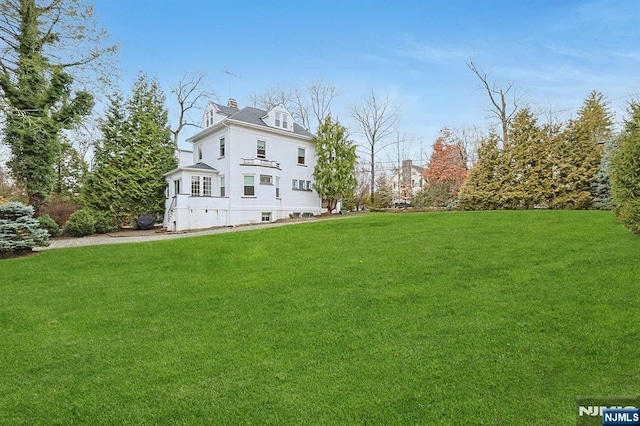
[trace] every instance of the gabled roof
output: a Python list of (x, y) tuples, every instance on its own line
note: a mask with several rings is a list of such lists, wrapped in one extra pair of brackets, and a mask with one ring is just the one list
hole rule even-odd
[(217, 111), (225, 115), (230, 116), (234, 114), (239, 111), (238, 108), (234, 108), (214, 103), (212, 104), (216, 107)]
[(216, 173), (219, 171), (218, 170), (211, 166), (207, 164), (202, 162), (199, 162), (193, 165), (178, 167), (168, 172), (163, 174), (163, 176), (168, 176), (180, 171), (185, 170), (196, 170), (212, 172)]
[(193, 165), (183, 167), (183, 168), (188, 169), (196, 169), (203, 170), (216, 171), (218, 170), (208, 164), (201, 162), (199, 162)]
[[(241, 109), (234, 108), (214, 103), (218, 111), (228, 116), (228, 119), (272, 129), (273, 128), (269, 126), (261, 119), (268, 114), (268, 111), (252, 107), (245, 107)], [(311, 137), (315, 136), (294, 122), (294, 129), (293, 133), (298, 135)]]

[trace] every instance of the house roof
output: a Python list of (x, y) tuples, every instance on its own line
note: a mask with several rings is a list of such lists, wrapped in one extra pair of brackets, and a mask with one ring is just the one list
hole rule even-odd
[[(268, 111), (252, 107), (245, 107), (241, 109), (230, 107), (218, 104), (214, 104), (221, 113), (228, 116), (228, 119), (255, 125), (271, 129), (262, 119), (264, 117), (268, 114)], [(294, 122), (294, 129), (292, 133), (303, 136), (313, 137), (313, 134), (312, 134)]]
[(193, 165), (182, 167), (185, 168), (192, 169), (207, 170), (212, 171), (216, 171), (218, 170), (208, 164), (201, 162), (199, 162)]
[(184, 170), (196, 170), (212, 172), (218, 173), (218, 170), (211, 166), (207, 164), (202, 162), (198, 162), (198, 163), (188, 166), (186, 166), (178, 167), (164, 174), (163, 176), (168, 176)]

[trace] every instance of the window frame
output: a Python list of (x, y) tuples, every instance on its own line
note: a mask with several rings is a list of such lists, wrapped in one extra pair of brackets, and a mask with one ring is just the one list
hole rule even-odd
[(273, 185), (273, 176), (271, 175), (265, 175), (261, 174), (259, 178), (259, 181), (260, 185)]
[[(298, 157), (297, 164), (300, 165), (306, 165), (306, 149), (302, 147), (298, 147)], [(302, 150), (302, 157), (300, 154)]]
[[(262, 159), (266, 159), (266, 141), (264, 140), (259, 140), (261, 139), (257, 140), (256, 151), (256, 157)], [(263, 144), (263, 148), (260, 148), (260, 144)]]
[[(246, 197), (255, 197), (255, 175), (243, 175), (243, 196)], [(251, 185), (247, 185), (247, 179), (251, 179)], [(250, 189), (250, 191), (247, 190)]]
[(203, 176), (202, 179), (202, 196), (205, 197), (211, 197), (212, 195), (212, 177), (210, 176)]
[(226, 153), (226, 140), (225, 136), (223, 136), (219, 138), (219, 158), (224, 158)]
[(221, 176), (220, 177), (220, 197), (225, 197), (226, 195), (226, 180), (224, 175), (223, 175)]
[(201, 176), (199, 175), (192, 175), (191, 178), (191, 196), (193, 197), (197, 197), (201, 196)]

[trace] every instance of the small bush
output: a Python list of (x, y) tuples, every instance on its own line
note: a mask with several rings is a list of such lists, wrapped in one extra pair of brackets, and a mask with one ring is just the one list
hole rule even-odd
[(58, 235), (60, 231), (60, 227), (58, 225), (49, 215), (45, 214), (37, 218), (38, 221), (41, 228), (45, 229), (48, 233), (50, 237), (54, 237)]
[(44, 211), (47, 214), (60, 226), (66, 223), (69, 219), (72, 213), (77, 210), (77, 206), (73, 201), (68, 199), (69, 198), (53, 195), (48, 201), (48, 203)]
[(77, 210), (71, 215), (64, 228), (64, 234), (75, 237), (80, 237), (93, 234), (96, 230), (95, 228), (96, 220), (90, 211), (86, 209), (80, 209), (82, 210)]
[(103, 212), (95, 210), (91, 212), (95, 220), (95, 232), (99, 234), (105, 234), (117, 230), (113, 220), (108, 217)]
[(33, 208), (17, 202), (9, 202), (8, 204), (0, 206), (0, 256), (7, 256), (18, 252), (31, 251), (35, 246), (48, 246), (48, 232), (40, 227), (39, 223), (33, 216)]

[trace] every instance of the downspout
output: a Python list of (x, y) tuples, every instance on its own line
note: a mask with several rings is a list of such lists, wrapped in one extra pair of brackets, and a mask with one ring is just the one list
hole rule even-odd
[[(221, 122), (227, 129), (227, 134), (225, 138), (225, 157), (229, 159), (229, 176), (231, 173), (231, 147), (230, 132), (230, 128), (225, 119)], [(228, 227), (230, 226), (230, 216), (231, 212), (230, 203), (229, 201), (227, 205), (226, 217), (226, 221), (225, 226)], [(228, 200), (230, 200), (229, 196), (230, 184), (229, 177), (228, 175), (224, 177), (227, 181), (226, 183), (227, 191), (226, 196)]]

